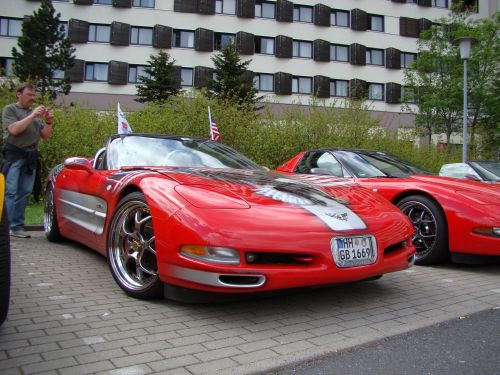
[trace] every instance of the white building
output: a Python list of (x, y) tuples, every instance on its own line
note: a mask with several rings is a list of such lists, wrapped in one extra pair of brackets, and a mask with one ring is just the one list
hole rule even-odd
[[(249, 69), (255, 73), (255, 83), (269, 102), (280, 104), (308, 104), (313, 93), (328, 103), (356, 94), (360, 88), (367, 91), (374, 112), (384, 114), (383, 122), (391, 128), (412, 122), (412, 116), (402, 114), (400, 100), (403, 81), (403, 70), (416, 56), (418, 35), (436, 20), (447, 15), (454, 0), (299, 0), (295, 1), (221, 0), (53, 0), (53, 5), (67, 24), (68, 34), (76, 50), (77, 63), (71, 71), (65, 73), (72, 80), (72, 91), (69, 99), (99, 109), (110, 109), (119, 99), (125, 109), (133, 109), (140, 105), (133, 100), (136, 90), (137, 79), (152, 54), (157, 54), (162, 48), (176, 60), (184, 88), (202, 87), (212, 75), (212, 56), (228, 40), (234, 40), (243, 59), (252, 59)], [(40, 0), (0, 0), (0, 57), (5, 70), (9, 74), (12, 47), (16, 46), (23, 17), (32, 13), (39, 6)], [(479, 16), (488, 16), (499, 10), (499, 0), (468, 0), (467, 2)]]

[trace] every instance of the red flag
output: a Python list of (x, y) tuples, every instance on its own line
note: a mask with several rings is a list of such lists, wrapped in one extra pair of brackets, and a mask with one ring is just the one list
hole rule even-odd
[(213, 121), (211, 114), (210, 107), (208, 107), (208, 111), (210, 128), (210, 139), (216, 141), (220, 141), (220, 134), (216, 124), (215, 121)]

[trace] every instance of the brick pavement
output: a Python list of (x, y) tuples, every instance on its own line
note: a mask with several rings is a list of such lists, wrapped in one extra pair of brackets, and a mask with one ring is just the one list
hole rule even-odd
[(381, 280), (298, 292), (272, 298), (205, 305), (182, 304), (166, 300), (142, 301), (127, 297), (114, 282), (104, 258), (91, 250), (74, 243), (52, 244), (46, 241), (42, 232), (33, 232), (30, 240), (12, 239), (13, 277), (11, 304), (8, 319), (0, 329), (0, 374), (55, 374), (59, 375), (96, 374), (129, 375), (156, 374), (241, 374), (264, 373), (272, 368), (405, 332), (475, 312), (500, 307), (500, 265), (478, 266), (449, 265), (437, 267), (414, 267), (406, 271), (385, 275)]

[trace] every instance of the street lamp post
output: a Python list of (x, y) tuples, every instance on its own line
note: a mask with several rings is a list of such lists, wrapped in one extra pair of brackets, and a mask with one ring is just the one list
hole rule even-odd
[(477, 40), (471, 37), (462, 37), (454, 40), (453, 42), (455, 45), (459, 45), (460, 51), (460, 55), (463, 60), (464, 70), (463, 109), (463, 140), (462, 161), (464, 164), (467, 160), (467, 156), (468, 146), (467, 144), (468, 126), (467, 122), (468, 118), (468, 107), (467, 84), (467, 61), (470, 57), (472, 44)]

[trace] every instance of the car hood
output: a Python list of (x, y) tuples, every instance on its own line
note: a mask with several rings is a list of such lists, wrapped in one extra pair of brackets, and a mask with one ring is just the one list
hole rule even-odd
[(261, 207), (265, 206), (268, 211), (272, 208), (273, 212), (279, 214), (281, 208), (287, 211), (293, 206), (302, 210), (308, 211), (319, 218), (333, 230), (367, 229), (366, 223), (381, 219), (381, 214), (396, 215), (400, 213), (389, 202), (375, 194), (349, 181), (326, 177), (318, 178), (314, 176), (292, 175), (256, 170), (177, 168), (171, 168), (158, 171), (177, 182), (176, 191), (194, 206), (202, 208), (240, 208)]

